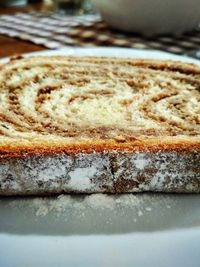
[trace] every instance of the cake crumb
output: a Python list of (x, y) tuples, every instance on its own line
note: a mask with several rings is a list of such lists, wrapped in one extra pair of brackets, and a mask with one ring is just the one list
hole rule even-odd
[(137, 213), (139, 217), (143, 216), (143, 213), (140, 209)]
[(148, 211), (152, 211), (152, 208), (150, 207), (146, 207), (145, 210)]
[(48, 207), (44, 206), (39, 207), (36, 211), (36, 216), (46, 216), (48, 213), (49, 212)]
[[(164, 213), (164, 209), (171, 209), (173, 206), (174, 200), (165, 196), (165, 197), (160, 196), (160, 197), (152, 195), (151, 196), (147, 195), (128, 194), (114, 195), (104, 194), (98, 193), (100, 194), (82, 195), (78, 195), (62, 194), (56, 197), (50, 198), (36, 198), (31, 201), (29, 205), (29, 210), (34, 209), (35, 216), (37, 217), (41, 216), (42, 217), (47, 215), (51, 213), (56, 217), (61, 217), (65, 218), (69, 216), (69, 214), (74, 214), (75, 216), (84, 217), (88, 216), (88, 212), (96, 213), (100, 212), (105, 213), (109, 212), (116, 215), (125, 216), (129, 213), (135, 215), (131, 220), (136, 221), (136, 217), (146, 216), (150, 211), (155, 210), (162, 206)], [(18, 205), (22, 208), (25, 202), (25, 201), (21, 201)]]
[(95, 209), (99, 208), (102, 209), (114, 209), (115, 207), (115, 201), (114, 197), (104, 194), (93, 194), (89, 196), (85, 199), (87, 205), (92, 208)]

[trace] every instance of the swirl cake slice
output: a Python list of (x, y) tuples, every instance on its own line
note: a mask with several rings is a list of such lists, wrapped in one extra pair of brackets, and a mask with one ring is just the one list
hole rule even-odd
[(28, 57), (11, 61), (0, 68), (0, 195), (50, 194), (68, 192), (84, 193), (105, 192), (138, 192), (142, 191), (171, 192), (200, 192), (200, 68), (194, 65), (180, 62), (108, 58), (80, 57)]

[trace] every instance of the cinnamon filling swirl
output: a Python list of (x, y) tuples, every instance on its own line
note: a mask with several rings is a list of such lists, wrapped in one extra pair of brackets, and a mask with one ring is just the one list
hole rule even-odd
[(0, 138), (7, 137), (28, 139), (37, 138), (41, 139), (48, 135), (53, 138), (64, 138), (70, 142), (79, 140), (96, 139), (115, 139), (119, 142), (134, 140), (135, 137), (148, 138), (159, 136), (189, 136), (200, 135), (200, 69), (189, 64), (141, 60), (125, 60), (97, 58), (39, 57), (15, 60), (1, 67), (0, 76)]

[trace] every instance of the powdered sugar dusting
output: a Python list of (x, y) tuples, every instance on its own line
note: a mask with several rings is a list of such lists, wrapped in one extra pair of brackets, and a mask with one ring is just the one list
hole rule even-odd
[(200, 167), (199, 163), (200, 155), (198, 152), (193, 151), (192, 153), (186, 152), (180, 153), (175, 151), (165, 152), (159, 151), (153, 153), (149, 151), (145, 153), (140, 152), (132, 153), (126, 153), (122, 152), (117, 155), (116, 166), (118, 167), (114, 173), (114, 177), (115, 185), (117, 192), (121, 193), (122, 192), (141, 192), (145, 191), (158, 192), (199, 192), (200, 171)]
[(85, 154), (81, 153), (74, 155), (68, 155), (62, 154), (46, 156), (37, 156), (14, 159), (11, 158), (0, 161), (0, 194), (4, 195), (17, 194), (37, 194), (69, 192), (82, 192), (86, 193), (95, 192), (104, 192), (105, 188), (109, 191), (113, 191), (113, 180), (112, 173), (110, 169), (110, 163), (109, 156), (105, 153), (98, 153), (94, 152), (90, 154)]
[(43, 198), (37, 198), (33, 200), (31, 208), (35, 210), (35, 215), (38, 217), (47, 215), (53, 212), (58, 217), (65, 215), (73, 211), (75, 213), (81, 214), (83, 217), (86, 211), (93, 211), (97, 212), (106, 211), (116, 213), (120, 210), (123, 214), (128, 211), (134, 212), (134, 218), (136, 222), (138, 217), (140, 217), (155, 210), (161, 203), (164, 209), (171, 209), (175, 201), (169, 197), (165, 196), (147, 195), (142, 195), (126, 194), (118, 195), (96, 194), (91, 194), (93, 195), (80, 196), (64, 195), (60, 195), (56, 198), (49, 199)]
[(48, 207), (44, 206), (39, 207), (36, 211), (36, 216), (46, 216), (48, 213), (49, 212)]
[(68, 235), (109, 234), (116, 234), (135, 232), (148, 232), (181, 228), (199, 226), (200, 218), (199, 208), (200, 204), (200, 199), (199, 195), (162, 194), (146, 194), (133, 194), (109, 195), (105, 194), (79, 195), (74, 195), (64, 194), (57, 197), (29, 198), (5, 198), (0, 201), (1, 219), (1, 231), (6, 233), (27, 234), (59, 235), (64, 236)]
[(69, 171), (70, 180), (68, 184), (69, 188), (73, 190), (78, 190), (82, 191), (90, 189), (92, 185), (91, 178), (95, 175), (97, 171), (97, 167), (96, 166), (92, 166), (89, 168), (78, 168), (70, 172)]
[(85, 198), (85, 204), (89, 206), (90, 208), (95, 209), (109, 209), (113, 210), (115, 207), (115, 198), (105, 194), (93, 194)]
[(168, 152), (159, 151), (155, 152), (148, 151), (144, 152), (134, 152), (119, 151), (107, 152), (93, 152), (89, 154), (80, 153), (73, 155), (68, 155), (62, 154), (46, 156), (36, 156), (16, 159), (8, 158), (0, 161), (0, 195), (28, 194), (32, 194), (67, 193), (75, 192), (78, 193), (121, 193), (149, 191), (154, 192), (199, 192), (200, 176), (200, 164), (199, 166), (200, 154), (196, 151), (179, 153), (174, 151)]
[(143, 214), (143, 213), (140, 209), (137, 213), (140, 218)]
[(134, 160), (135, 167), (140, 170), (143, 170), (150, 162), (150, 161), (147, 157), (146, 159), (146, 155), (142, 153), (140, 153)]

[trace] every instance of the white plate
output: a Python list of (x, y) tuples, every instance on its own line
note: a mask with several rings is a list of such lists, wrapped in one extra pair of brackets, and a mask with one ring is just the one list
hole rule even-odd
[[(172, 266), (176, 267), (185, 266), (199, 267), (200, 261), (200, 195), (179, 195), (145, 194), (131, 195), (117, 196), (98, 195), (84, 196), (62, 196), (58, 198), (23, 198), (5, 198), (0, 200), (0, 267), (17, 267), (27, 266), (32, 267), (39, 266), (74, 267), (106, 266), (164, 267)], [(177, 56), (167, 53), (161, 52), (113, 48), (68, 48), (60, 50), (39, 52), (31, 55), (74, 55), (132, 57), (180, 60), (195, 63), (200, 65), (199, 61), (185, 57)], [(8, 60), (2, 58), (2, 63)]]
[[(111, 48), (113, 47), (108, 48), (104, 47), (86, 48), (74, 47), (74, 48), (69, 46), (65, 48), (57, 50), (46, 50), (38, 52), (28, 53), (26, 55), (36, 56), (41, 55), (47, 56), (50, 55), (60, 55), (81, 56), (105, 56), (122, 57), (127, 58), (125, 57), (140, 58), (157, 59), (172, 60), (178, 60), (193, 63), (200, 65), (200, 61), (186, 56), (182, 56), (176, 55), (166, 52), (164, 52), (153, 50), (132, 49), (128, 48)], [(2, 58), (4, 59), (0, 59), (0, 61), (4, 63), (8, 61), (8, 58)]]

